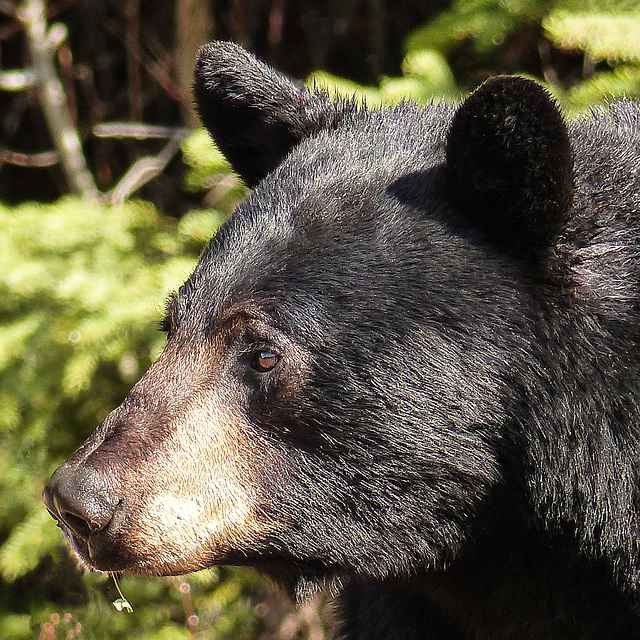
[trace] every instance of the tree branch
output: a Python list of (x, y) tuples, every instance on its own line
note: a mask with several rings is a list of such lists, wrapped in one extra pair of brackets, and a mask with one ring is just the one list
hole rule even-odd
[(179, 136), (183, 139), (191, 132), (191, 129), (180, 127), (173, 127), (132, 122), (107, 122), (95, 126), (93, 130), (94, 135), (101, 138), (113, 138), (120, 139), (124, 138), (147, 139), (167, 139)]
[(54, 62), (55, 50), (66, 34), (62, 25), (55, 25), (49, 30), (47, 26), (44, 0), (24, 0), (18, 11), (18, 16), (25, 27), (27, 43), (32, 60), (40, 102), (56, 150), (60, 159), (67, 180), (72, 190), (87, 199), (96, 199), (100, 194), (85, 161), (79, 136), (69, 114), (65, 93), (57, 74)]
[(23, 70), (13, 70), (0, 72), (0, 90), (11, 91), (23, 91), (37, 84), (37, 76), (34, 70), (30, 69), (25, 69)]
[(25, 167), (48, 167), (57, 164), (59, 160), (57, 152), (51, 151), (47, 151), (34, 154), (28, 154), (7, 149), (0, 148), (0, 165), (5, 163)]
[(177, 152), (179, 151), (182, 140), (186, 137), (188, 130), (180, 130), (180, 132), (173, 136), (157, 156), (147, 156), (140, 159), (133, 164), (111, 192), (108, 199), (111, 204), (121, 203), (133, 193), (161, 173)]

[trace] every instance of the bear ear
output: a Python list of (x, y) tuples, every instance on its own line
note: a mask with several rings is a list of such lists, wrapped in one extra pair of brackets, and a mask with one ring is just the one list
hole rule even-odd
[(563, 118), (556, 104), (546, 90), (536, 82), (520, 77), (497, 77), (486, 82), (466, 99), (455, 114), (447, 136), (445, 182), (449, 197), (459, 212), (483, 231), (490, 240), (501, 248), (528, 258), (539, 256), (553, 244), (567, 219), (573, 195), (573, 162), (571, 145)]
[(209, 43), (200, 49), (195, 72), (194, 93), (200, 118), (219, 148), (248, 186), (253, 187), (268, 173), (274, 169), (300, 140), (312, 134), (327, 123), (329, 117), (338, 111), (327, 96), (302, 90), (293, 82), (234, 43), (217, 41)]

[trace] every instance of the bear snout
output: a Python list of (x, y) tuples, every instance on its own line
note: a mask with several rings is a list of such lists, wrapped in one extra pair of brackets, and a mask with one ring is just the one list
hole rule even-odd
[[(90, 555), (90, 539), (98, 533), (108, 528), (118, 510), (123, 508), (123, 498), (111, 491), (104, 475), (91, 466), (71, 466), (63, 465), (53, 475), (44, 492), (45, 505), (60, 527), (67, 532), (77, 546), (82, 548), (86, 545), (88, 554)], [(88, 562), (91, 558), (85, 558)]]

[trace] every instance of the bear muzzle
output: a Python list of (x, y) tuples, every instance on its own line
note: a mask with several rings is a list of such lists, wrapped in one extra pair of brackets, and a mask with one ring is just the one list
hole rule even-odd
[(67, 536), (82, 559), (92, 567), (101, 570), (120, 570), (126, 568), (128, 563), (117, 541), (125, 519), (126, 503), (123, 497), (111, 490), (105, 477), (96, 469), (90, 466), (78, 466), (64, 464), (56, 471), (44, 491), (44, 501), (47, 509)]

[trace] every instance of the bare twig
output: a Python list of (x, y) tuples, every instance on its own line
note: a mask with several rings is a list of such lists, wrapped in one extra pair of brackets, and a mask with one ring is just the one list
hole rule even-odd
[(53, 151), (49, 151), (33, 154), (27, 154), (6, 149), (0, 149), (0, 165), (5, 163), (25, 167), (47, 167), (55, 165), (59, 162), (58, 154)]
[(18, 16), (24, 25), (27, 38), (27, 43), (33, 63), (40, 102), (57, 152), (69, 184), (73, 191), (88, 199), (96, 199), (99, 193), (92, 176), (87, 167), (78, 133), (69, 115), (65, 93), (56, 71), (54, 60), (56, 48), (67, 34), (62, 25), (54, 25), (51, 29), (47, 28), (44, 0), (24, 0), (18, 11)]
[(161, 126), (132, 122), (111, 122), (96, 125), (93, 130), (95, 136), (102, 138), (118, 138), (153, 139), (167, 139), (179, 136), (183, 139), (192, 131), (186, 128)]
[(23, 70), (13, 70), (0, 72), (0, 90), (11, 91), (23, 91), (35, 85), (37, 81), (37, 76), (34, 70), (30, 69), (25, 69)]
[[(23, 0), (16, 14), (24, 25), (33, 68), (0, 73), (0, 88), (22, 90), (35, 85), (38, 89), (40, 101), (55, 147), (55, 151), (32, 154), (25, 154), (0, 148), (0, 164), (9, 163), (27, 167), (50, 166), (58, 162), (62, 164), (68, 181), (72, 189), (86, 198), (94, 199), (101, 195), (86, 164), (79, 136), (70, 116), (66, 95), (54, 64), (55, 52), (67, 35), (63, 25), (47, 26), (44, 0)], [(134, 163), (106, 198), (112, 203), (120, 203), (148, 182), (160, 174), (179, 150), (181, 141), (191, 132), (188, 128), (163, 127), (134, 123), (105, 123), (96, 127), (94, 132), (96, 136), (105, 138), (168, 139), (167, 143), (157, 156), (147, 156)], [(140, 50), (131, 52), (137, 63), (140, 62)], [(137, 5), (138, 0), (129, 0), (132, 11)], [(138, 21), (134, 10), (132, 16), (132, 22)]]
[(238, 177), (232, 173), (219, 175), (205, 181), (203, 185), (204, 186), (210, 189), (204, 200), (205, 205), (215, 209), (216, 203), (220, 201), (231, 189), (237, 186), (238, 182)]
[(188, 133), (182, 132), (174, 136), (157, 156), (148, 156), (140, 159), (133, 164), (111, 192), (108, 198), (112, 204), (121, 203), (133, 193), (162, 172), (167, 165), (180, 148), (180, 144)]

